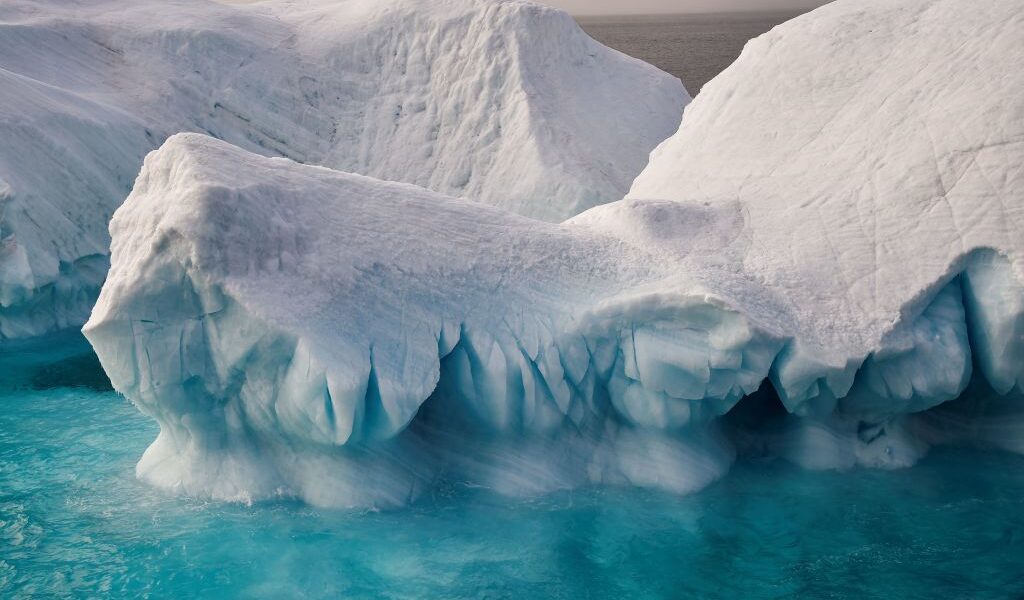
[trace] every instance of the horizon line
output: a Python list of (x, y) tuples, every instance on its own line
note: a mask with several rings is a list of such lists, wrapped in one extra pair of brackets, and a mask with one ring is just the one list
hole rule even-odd
[(633, 17), (656, 16), (692, 16), (707, 15), (730, 14), (776, 14), (797, 13), (801, 14), (813, 10), (818, 7), (809, 7), (805, 8), (775, 9), (752, 10), (742, 9), (729, 10), (725, 9), (710, 11), (681, 11), (677, 10), (671, 11), (631, 12), (595, 13), (564, 11), (575, 17)]

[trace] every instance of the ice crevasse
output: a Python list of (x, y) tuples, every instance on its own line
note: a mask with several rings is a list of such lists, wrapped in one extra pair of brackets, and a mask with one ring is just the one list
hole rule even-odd
[[(639, 485), (686, 493), (724, 474), (737, 451), (774, 453), (809, 467), (912, 465), (933, 443), (969, 438), (1021, 450), (1024, 369), (1024, 103), (1020, 98), (1024, 2), (838, 0), (761, 36), (689, 106), (678, 133), (658, 148), (624, 200), (594, 208), (559, 225), (542, 222), (415, 187), (262, 156), (201, 135), (177, 134), (147, 158), (132, 194), (112, 219), (112, 270), (85, 330), (115, 386), (160, 423), (161, 433), (137, 467), (143, 479), (190, 493), (246, 499), (285, 494), (329, 505), (398, 505), (447, 477), (521, 494), (591, 483)], [(987, 402), (981, 409), (965, 400), (967, 389)]]
[(280, 0), (235, 4), (201, 0), (6, 0), (0, 6), (0, 229), (0, 339), (23, 338), (84, 324), (109, 266), (108, 220), (128, 194), (145, 155), (174, 133), (189, 131), (210, 135), (251, 151), (418, 185), (546, 220), (559, 221), (597, 204), (620, 199), (646, 162), (651, 149), (674, 131), (689, 97), (677, 78), (594, 42), (563, 12), (520, 0)]

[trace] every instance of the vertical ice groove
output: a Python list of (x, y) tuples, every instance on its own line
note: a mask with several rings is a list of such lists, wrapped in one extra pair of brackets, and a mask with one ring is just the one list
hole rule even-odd
[(964, 295), (970, 326), (969, 334), (982, 372), (994, 390), (1000, 394), (1006, 395), (1015, 389), (1024, 392), (1024, 284), (1008, 259), (993, 251), (986, 251), (975, 254), (968, 263), (963, 276)]

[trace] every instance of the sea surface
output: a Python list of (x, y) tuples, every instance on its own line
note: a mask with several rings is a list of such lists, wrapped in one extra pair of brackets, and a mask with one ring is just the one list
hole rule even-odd
[(577, 17), (578, 22), (589, 35), (604, 44), (631, 56), (644, 60), (681, 79), (691, 95), (695, 96), (704, 85), (734, 61), (739, 55), (747, 41), (800, 14), (800, 12), (770, 12), (766, 13), (732, 13), (684, 15)]
[(399, 511), (377, 512), (316, 509), (293, 503), (229, 504), (173, 496), (137, 481), (133, 464), (157, 433), (156, 425), (109, 388), (96, 361), (79, 338), (57, 337), (40, 350), (4, 352), (0, 388), (0, 598), (504, 598), (746, 598), (1020, 598), (1024, 593), (1024, 456), (953, 449), (937, 451), (913, 468), (896, 471), (809, 472), (781, 462), (738, 463), (724, 480), (694, 495), (682, 497), (636, 489), (585, 489), (528, 500), (506, 499), (482, 489), (454, 488)]

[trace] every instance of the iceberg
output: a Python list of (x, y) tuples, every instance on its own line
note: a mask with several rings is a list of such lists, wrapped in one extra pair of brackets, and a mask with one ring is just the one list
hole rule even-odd
[(645, 486), (685, 494), (723, 476), (738, 452), (768, 452), (809, 468), (898, 467), (913, 464), (932, 444), (968, 440), (1015, 449), (1024, 367), (1024, 105), (1011, 91), (1019, 86), (1021, 2), (912, 1), (841, 0), (777, 28), (756, 41), (688, 107), (678, 132), (659, 147), (625, 199), (588, 210), (556, 225), (422, 188), (264, 156), (200, 134), (176, 134), (146, 158), (134, 188), (111, 222), (111, 271), (84, 331), (115, 387), (160, 423), (161, 433), (137, 466), (142, 479), (187, 493), (244, 500), (285, 495), (324, 505), (397, 506), (450, 479), (526, 495), (591, 483)]
[(273, 1), (231, 5), (203, 0), (149, 0), (127, 3), (110, 0), (11, 0), (0, 6), (0, 189), (0, 338), (24, 338), (85, 323), (109, 265), (108, 220), (130, 191), (145, 155), (174, 133), (191, 130), (223, 139), (251, 151), (417, 185), (555, 222), (593, 206), (621, 198), (655, 146), (674, 131), (689, 97), (678, 79), (593, 41), (565, 13), (520, 0), (349, 0)]
[[(669, 432), (707, 424), (760, 384), (781, 342), (683, 281), (673, 293), (660, 282), (675, 266), (590, 227), (545, 223), (420, 188), (260, 156), (199, 134), (177, 134), (147, 157), (132, 194), (111, 220), (113, 266), (85, 331), (115, 387), (161, 423), (161, 435), (139, 464), (140, 475), (154, 482), (226, 498), (261, 497), (282, 490), (322, 504), (402, 503), (454, 462), (483, 480), (498, 482), (517, 474), (542, 491), (575, 481), (638, 480), (689, 490), (694, 476), (711, 480), (731, 459), (731, 451), (712, 430), (698, 433), (717, 449), (714, 459), (699, 458)], [(671, 466), (674, 476), (648, 471), (652, 453)], [(527, 463), (545, 472), (527, 477), (519, 471)], [(558, 447), (562, 460), (544, 460)]]
[[(771, 381), (791, 417), (770, 436), (780, 453), (806, 466), (901, 465), (913, 463), (927, 448), (925, 441), (949, 438), (948, 419), (938, 437), (921, 412), (983, 387), (1006, 399), (1019, 397), (1024, 373), (1024, 262), (1020, 261), (1024, 232), (1024, 171), (1024, 103), (1004, 93), (1024, 83), (1014, 64), (1024, 58), (1024, 48), (1017, 41), (1023, 6), (1020, 2), (973, 4), (956, 0), (892, 3), (870, 0), (863, 2), (835, 2), (785, 24), (749, 43), (738, 60), (705, 88), (689, 108), (678, 133), (659, 146), (627, 197), (697, 202), (711, 206), (741, 204), (746, 223), (741, 235), (749, 246), (736, 267), (761, 275), (760, 295), (784, 299), (780, 319), (790, 339), (772, 366)], [(968, 419), (951, 419), (959, 425), (991, 419), (977, 412)], [(1001, 400), (1003, 416), (1014, 401)]]
[[(1024, 103), (1004, 93), (1024, 82), (1012, 65), (1024, 56), (1017, 39), (1021, 2), (986, 2), (984, 7), (960, 1), (889, 3), (871, 0), (864, 2), (836, 2), (798, 18), (750, 42), (737, 62), (702, 90), (700, 101), (691, 105), (678, 133), (659, 146), (627, 197), (699, 202), (714, 206), (740, 203), (746, 222), (742, 235), (751, 249), (741, 257), (742, 270), (765, 276), (759, 294), (785, 297), (793, 340), (773, 370), (773, 379), (788, 408), (796, 413), (829, 412), (838, 398), (846, 397), (863, 362), (870, 356), (855, 396), (898, 400), (920, 408), (956, 397), (966, 384), (970, 366), (968, 336), (985, 377), (1004, 393), (1020, 383), (1023, 365), (1020, 322), (1024, 209), (1021, 203)], [(963, 326), (962, 309), (971, 316)]]

